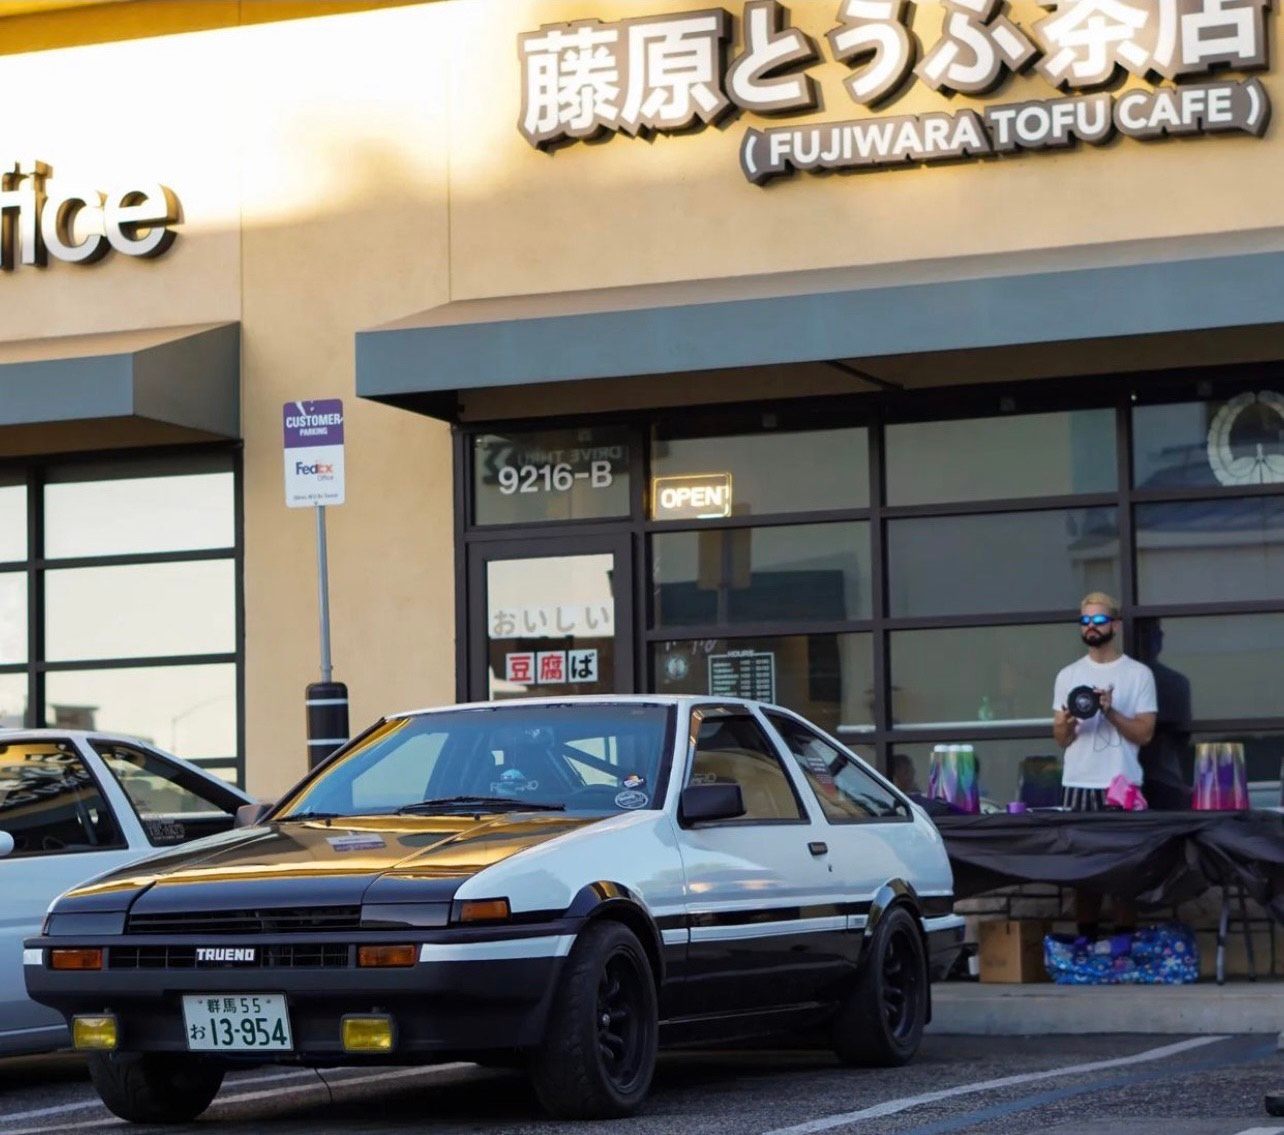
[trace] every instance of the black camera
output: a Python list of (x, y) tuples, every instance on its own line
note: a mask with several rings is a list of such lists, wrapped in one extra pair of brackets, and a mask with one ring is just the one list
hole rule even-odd
[(1070, 691), (1067, 700), (1067, 708), (1071, 715), (1082, 720), (1090, 719), (1101, 710), (1101, 701), (1100, 696), (1095, 689), (1086, 685), (1080, 685)]

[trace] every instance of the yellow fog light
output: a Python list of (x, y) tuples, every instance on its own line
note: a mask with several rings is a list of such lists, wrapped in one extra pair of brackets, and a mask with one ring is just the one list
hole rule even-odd
[(72, 1022), (72, 1030), (73, 1044), (76, 1049), (113, 1050), (117, 1047), (118, 1035), (117, 1021), (114, 1015), (108, 1014), (75, 1016)]
[(341, 1024), (342, 1043), (345, 1051), (352, 1052), (383, 1053), (392, 1051), (394, 1044), (394, 1030), (392, 1018), (388, 1016), (366, 1016), (350, 1015), (343, 1018)]

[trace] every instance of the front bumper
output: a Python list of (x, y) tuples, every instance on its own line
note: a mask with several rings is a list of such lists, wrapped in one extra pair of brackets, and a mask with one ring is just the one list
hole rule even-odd
[[(120, 1051), (187, 1051), (181, 998), (186, 994), (281, 993), (287, 1000), (294, 1042), (293, 1052), (228, 1054), (233, 1059), (292, 1061), (315, 1064), (442, 1059), (535, 1046), (543, 1036), (549, 1005), (578, 927), (568, 919), (553, 924), (489, 931), (378, 933), (338, 942), (333, 935), (304, 934), (216, 940), (177, 936), (137, 935), (95, 939), (39, 938), (25, 943), (24, 968), (29, 996), (71, 1018), (75, 1015), (111, 1012), (118, 1018)], [(397, 1042), (393, 1052), (378, 1058), (344, 1051), (340, 1021), (348, 1014), (390, 1014), (395, 1020)], [(356, 966), (357, 945), (415, 943), (419, 959), (412, 967), (366, 968)], [(49, 949), (70, 946), (104, 948), (104, 968), (96, 971), (50, 970)], [(191, 963), (198, 947), (256, 947), (256, 964)]]

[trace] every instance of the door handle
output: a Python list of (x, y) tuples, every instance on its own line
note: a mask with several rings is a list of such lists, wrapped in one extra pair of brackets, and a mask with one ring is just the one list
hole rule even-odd
[(812, 856), (818, 857), (827, 854), (829, 849), (826, 843), (822, 841), (813, 841), (808, 843), (808, 849)]

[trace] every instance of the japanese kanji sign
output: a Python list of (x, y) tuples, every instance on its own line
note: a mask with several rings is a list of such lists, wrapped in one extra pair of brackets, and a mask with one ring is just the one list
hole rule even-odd
[[(1268, 126), (1271, 104), (1260, 80), (1222, 77), (1192, 84), (1191, 77), (1224, 70), (1251, 71), (1268, 67), (1267, 14), (1274, 0), (1037, 0), (1043, 15), (1020, 23), (1011, 17), (1009, 0), (940, 0), (934, 24), (907, 0), (836, 0), (836, 14), (822, 45), (799, 30), (782, 0), (743, 0), (739, 20), (721, 7), (606, 22), (593, 19), (547, 25), (518, 37), (523, 82), (519, 131), (541, 150), (610, 132), (641, 135), (703, 128), (743, 111), (772, 116), (813, 113), (822, 105), (819, 83), (808, 71), (829, 56), (849, 69), (837, 100), (877, 109), (919, 82), (943, 96), (988, 97), (1013, 75), (1026, 72), (1044, 79), (1061, 97), (937, 111), (747, 129), (740, 146), (741, 170), (756, 185), (796, 170), (821, 171), (944, 161), (1105, 142), (1117, 136), (1148, 140), (1169, 136), (1237, 132), (1261, 137)], [(1104, 92), (1126, 74), (1144, 83)]]

